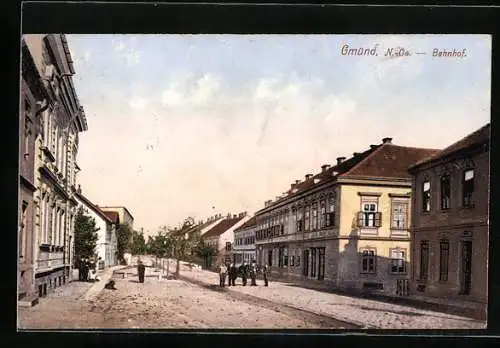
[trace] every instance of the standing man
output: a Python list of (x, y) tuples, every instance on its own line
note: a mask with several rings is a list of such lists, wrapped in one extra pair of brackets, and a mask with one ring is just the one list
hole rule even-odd
[(235, 281), (237, 277), (238, 273), (238, 271), (234, 263), (233, 262), (230, 266), (229, 273), (230, 281), (232, 286), (235, 286)]
[(247, 270), (247, 266), (245, 261), (244, 260), (242, 264), (239, 268), (240, 275), (242, 279), (242, 285), (245, 286), (246, 286), (247, 280), (247, 275), (248, 277)]
[(268, 279), (268, 275), (269, 269), (267, 263), (264, 267), (263, 272), (264, 283), (266, 284), (264, 284), (267, 288), (269, 280)]
[(251, 286), (256, 286), (256, 276), (257, 270), (256, 261), (254, 260), (252, 260), (252, 266), (251, 264), (250, 268)]
[(227, 273), (227, 269), (226, 265), (222, 262), (219, 267), (220, 283), (220, 287), (225, 287), (225, 281)]
[(139, 282), (142, 283), (144, 283), (145, 267), (142, 261), (140, 261), (139, 259), (137, 268), (138, 270)]
[(233, 270), (232, 270), (234, 266), (233, 267), (233, 263), (230, 263), (228, 269), (228, 286), (231, 286), (232, 284), (233, 274)]

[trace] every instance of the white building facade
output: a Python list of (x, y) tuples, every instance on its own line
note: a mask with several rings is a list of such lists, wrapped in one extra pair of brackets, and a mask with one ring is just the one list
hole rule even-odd
[(238, 228), (234, 229), (234, 242), (232, 248), (232, 261), (236, 264), (240, 264), (244, 261), (248, 264), (257, 259), (256, 258), (255, 233), (257, 228), (256, 219), (253, 217), (246, 222)]
[(108, 267), (113, 266), (117, 264), (117, 256), (116, 254), (117, 248), (116, 227), (112, 220), (105, 215), (100, 209), (84, 196), (81, 192), (77, 192), (75, 195), (79, 205), (84, 208), (85, 215), (89, 216), (94, 219), (96, 223), (98, 238), (95, 251), (96, 257), (105, 263), (101, 266)]

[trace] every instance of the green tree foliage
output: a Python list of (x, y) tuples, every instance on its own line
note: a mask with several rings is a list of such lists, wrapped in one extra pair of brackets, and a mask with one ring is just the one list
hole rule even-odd
[(75, 247), (75, 259), (78, 260), (83, 257), (84, 258), (90, 258), (95, 256), (95, 249), (97, 244), (98, 236), (97, 232), (101, 229), (96, 226), (95, 219), (91, 217), (84, 214), (83, 207), (80, 207), (77, 212), (75, 219), (75, 225), (74, 229), (75, 239), (74, 243)]
[(116, 229), (117, 241), (117, 248), (118, 258), (123, 264), (124, 258), (124, 253), (131, 252), (132, 236), (132, 230), (128, 224), (119, 224)]
[(196, 246), (195, 245), (194, 251), (195, 255), (199, 257), (203, 260), (205, 268), (209, 268), (211, 266), (211, 262), (214, 257), (217, 256), (218, 252), (217, 248), (214, 246), (206, 243), (203, 238), (201, 238)]
[(145, 238), (143, 232), (144, 231), (139, 232), (134, 230), (132, 232), (132, 240), (130, 248), (131, 248), (131, 253), (135, 255), (142, 255), (146, 254), (147, 251)]

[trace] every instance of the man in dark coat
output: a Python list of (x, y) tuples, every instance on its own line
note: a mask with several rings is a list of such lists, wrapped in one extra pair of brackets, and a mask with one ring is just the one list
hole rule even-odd
[(235, 281), (238, 275), (238, 271), (234, 263), (231, 263), (230, 267), (229, 268), (229, 279), (230, 285), (235, 286)]
[(257, 266), (255, 260), (253, 260), (251, 265), (250, 268), (251, 286), (256, 286)]
[(245, 286), (246, 286), (248, 274), (248, 270), (245, 260), (242, 265), (239, 268), (239, 272), (242, 279), (242, 285)]
[(267, 264), (266, 264), (263, 269), (263, 275), (264, 281), (266, 288), (268, 285), (269, 281), (268, 276), (269, 278), (269, 269)]
[(89, 275), (90, 265), (89, 260), (85, 258), (84, 260), (83, 267), (83, 281), (88, 281)]
[(145, 267), (142, 261), (139, 261), (138, 264), (137, 268), (138, 272), (139, 280), (140, 283), (144, 283)]
[(78, 261), (78, 267), (79, 281), (83, 281), (84, 279), (84, 259), (82, 256)]

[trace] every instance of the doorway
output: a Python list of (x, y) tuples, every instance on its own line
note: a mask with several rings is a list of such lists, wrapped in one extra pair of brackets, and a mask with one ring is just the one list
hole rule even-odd
[(303, 275), (307, 277), (309, 274), (309, 250), (304, 250), (303, 253)]
[(461, 266), (460, 289), (460, 293), (464, 295), (469, 295), (471, 290), (471, 276), (472, 246), (472, 241), (461, 241)]

